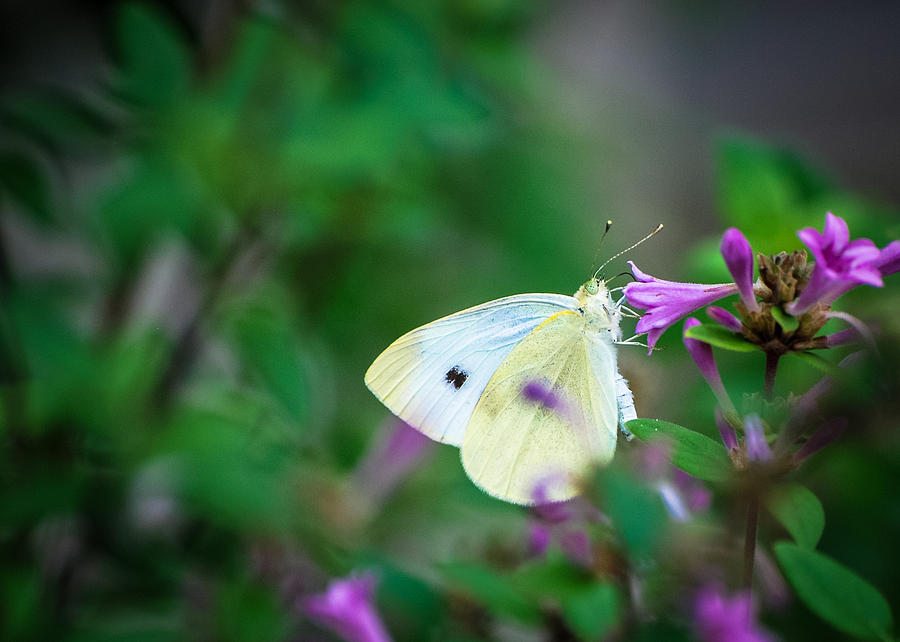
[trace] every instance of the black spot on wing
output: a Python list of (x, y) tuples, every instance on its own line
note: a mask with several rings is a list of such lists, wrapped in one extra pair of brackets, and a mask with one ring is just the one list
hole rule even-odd
[(459, 366), (453, 366), (445, 375), (445, 381), (453, 385), (457, 390), (461, 388), (466, 381), (469, 375), (464, 371), (460, 370)]

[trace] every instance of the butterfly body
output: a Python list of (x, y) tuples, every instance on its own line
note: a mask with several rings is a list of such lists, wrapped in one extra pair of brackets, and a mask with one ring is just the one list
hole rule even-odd
[(541, 485), (548, 500), (563, 500), (577, 493), (578, 478), (594, 464), (604, 463), (613, 457), (619, 424), (634, 417), (631, 394), (617, 370), (616, 343), (621, 340), (620, 311), (602, 280), (590, 279), (572, 297), (554, 294), (525, 294), (499, 299), (439, 319), (401, 336), (374, 361), (365, 375), (366, 386), (396, 415), (431, 438), (461, 447), (463, 465), (470, 478), (489, 494), (514, 503), (533, 504), (536, 485)]

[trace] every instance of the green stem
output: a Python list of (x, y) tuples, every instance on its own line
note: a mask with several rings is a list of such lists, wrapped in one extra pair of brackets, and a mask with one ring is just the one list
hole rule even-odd
[(750, 500), (748, 505), (743, 562), (743, 588), (752, 589), (753, 571), (755, 559), (755, 554), (759, 508), (758, 500), (755, 497)]
[(767, 352), (766, 355), (765, 381), (764, 388), (764, 395), (766, 400), (771, 401), (774, 396), (774, 389), (777, 369), (781, 354)]

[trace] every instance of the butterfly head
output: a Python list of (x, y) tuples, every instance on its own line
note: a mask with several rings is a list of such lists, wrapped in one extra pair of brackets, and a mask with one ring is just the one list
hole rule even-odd
[(597, 278), (593, 278), (584, 282), (575, 294), (576, 299), (581, 306), (587, 326), (597, 330), (609, 329), (614, 331), (618, 331), (620, 314), (618, 308), (613, 301), (605, 281)]

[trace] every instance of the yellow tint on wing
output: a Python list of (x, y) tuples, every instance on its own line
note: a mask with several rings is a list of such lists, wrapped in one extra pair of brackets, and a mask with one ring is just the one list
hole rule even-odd
[(565, 311), (551, 317), (537, 327), (514, 348), (493, 375), (480, 398), (466, 429), (462, 445), (462, 459), (466, 472), (477, 485), (493, 496), (520, 504), (533, 503), (536, 485), (544, 485), (546, 500), (561, 501), (577, 495), (577, 481), (596, 463), (607, 463), (613, 456), (617, 432), (617, 408), (615, 390), (616, 361), (614, 345), (583, 332), (583, 318), (575, 312)]

